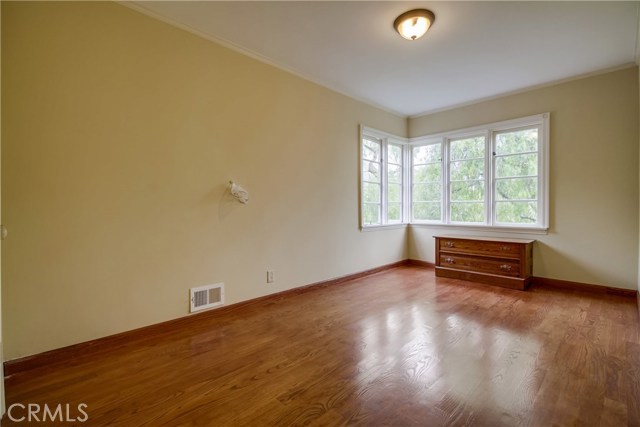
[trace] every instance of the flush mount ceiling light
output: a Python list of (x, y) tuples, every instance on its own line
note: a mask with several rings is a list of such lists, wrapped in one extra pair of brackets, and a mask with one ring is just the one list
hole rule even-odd
[(399, 34), (404, 38), (410, 40), (415, 40), (423, 36), (428, 30), (433, 23), (435, 19), (434, 13), (426, 9), (415, 9), (406, 12), (397, 17), (394, 22), (394, 27)]

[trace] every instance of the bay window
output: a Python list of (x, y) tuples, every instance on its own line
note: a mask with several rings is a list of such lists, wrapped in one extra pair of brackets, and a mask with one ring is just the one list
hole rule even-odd
[(407, 223), (457, 227), (479, 227), (483, 229), (526, 231), (546, 231), (548, 224), (548, 157), (549, 113), (438, 134), (408, 139), (393, 136), (368, 128), (363, 128), (361, 142), (361, 228)]

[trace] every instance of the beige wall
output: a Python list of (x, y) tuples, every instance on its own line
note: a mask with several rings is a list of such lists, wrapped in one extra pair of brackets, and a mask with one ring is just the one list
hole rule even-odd
[[(358, 157), (358, 125), (362, 123), (399, 135), (406, 135), (406, 121), (323, 88), (114, 3), (2, 3), (2, 150), (2, 215), (12, 234), (4, 243), (2, 272), (6, 359), (11, 359), (187, 315), (189, 287), (225, 281), (227, 304), (368, 269), (407, 258), (406, 229), (362, 233), (358, 229), (357, 175)], [(251, 201), (243, 206), (224, 195), (228, 179), (235, 179), (249, 189)], [(265, 284), (266, 269), (275, 270), (275, 284)]]
[[(547, 112), (551, 112), (550, 155), (550, 228), (548, 235), (512, 235), (538, 239), (534, 252), (534, 275), (543, 277), (632, 289), (636, 289), (638, 277), (638, 238), (639, 232), (638, 201), (638, 124), (639, 120), (638, 91), (638, 69), (634, 67), (618, 71), (547, 87), (430, 115), (409, 119), (409, 132), (411, 137)], [(434, 242), (432, 236), (441, 233), (460, 233), (446, 228), (411, 227), (409, 239), (409, 257), (434, 262)]]

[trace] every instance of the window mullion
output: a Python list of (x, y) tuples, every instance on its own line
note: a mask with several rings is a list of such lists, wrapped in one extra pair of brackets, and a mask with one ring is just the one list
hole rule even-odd
[(381, 205), (381, 223), (384, 225), (388, 224), (388, 155), (387, 151), (388, 149), (388, 142), (387, 138), (381, 139), (381, 154), (380, 158), (381, 166), (381, 193), (380, 197)]
[(487, 204), (488, 208), (487, 217), (487, 223), (492, 226), (495, 226), (496, 222), (496, 181), (495, 175), (496, 157), (496, 143), (495, 145), (496, 136), (496, 132), (488, 132), (487, 137), (487, 144), (488, 148), (487, 155), (488, 160), (487, 163), (487, 180), (486, 184), (487, 188), (487, 196), (489, 200)]
[(412, 209), (411, 202), (411, 196), (412, 178), (411, 173), (412, 169), (411, 148), (408, 144), (403, 144), (402, 147), (403, 174), (402, 175), (403, 188), (402, 197), (402, 223), (411, 223), (411, 213)]
[(442, 194), (443, 192), (442, 208), (443, 212), (442, 216), (444, 224), (450, 224), (450, 198), (449, 194), (450, 190), (450, 177), (449, 164), (450, 140), (443, 137), (442, 145), (443, 143), (442, 152)]

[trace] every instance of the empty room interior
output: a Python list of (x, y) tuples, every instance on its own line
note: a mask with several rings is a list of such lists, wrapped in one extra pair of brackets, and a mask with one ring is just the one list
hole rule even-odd
[(640, 74), (639, 1), (604, 2), (148, 1), (1, 1), (1, 285), (2, 426), (516, 426), (640, 426)]

